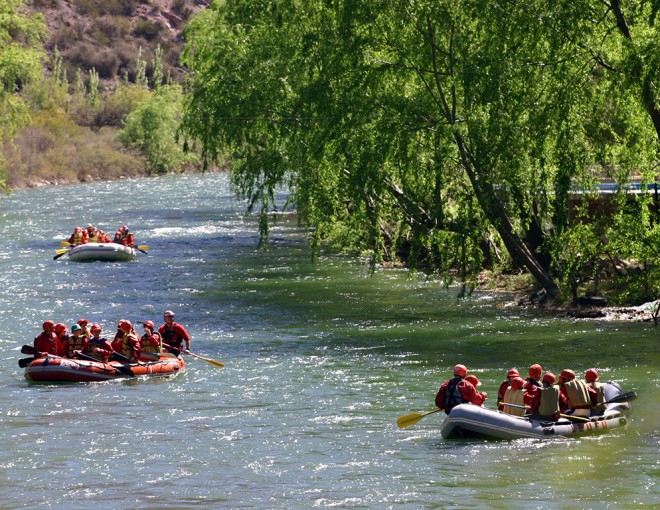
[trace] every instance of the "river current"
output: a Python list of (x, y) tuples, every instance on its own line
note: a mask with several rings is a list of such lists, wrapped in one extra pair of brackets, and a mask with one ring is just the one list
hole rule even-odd
[[(433, 278), (412, 278), (406, 271), (379, 269), (372, 275), (362, 260), (326, 255), (312, 265), (303, 234), (292, 215), (275, 224), (268, 248), (258, 249), (257, 223), (233, 196), (225, 174), (151, 178), (17, 191), (0, 201), (0, 345), (6, 354), (0, 365), (0, 509), (223, 509), (392, 508), (396, 509), (627, 508), (651, 507), (660, 501), (659, 327), (646, 323), (579, 321), (508, 306), (510, 296), (479, 292), (459, 300), (457, 290)], [(570, 367), (581, 375), (592, 366), (600, 370), (602, 380), (613, 380), (638, 394), (629, 428), (606, 435), (576, 439), (497, 441), (443, 440), (438, 432), (444, 415), (432, 415), (402, 431), (395, 426), (398, 415), (434, 410), (434, 394), (456, 363), (463, 363), (481, 379), (491, 407), (507, 369), (538, 363), (555, 373)], [(46, 318), (71, 325), (83, 317), (100, 324), (111, 337), (120, 318), (139, 324), (150, 318), (160, 326), (165, 309), (171, 309), (192, 335), (191, 352), (225, 363), (224, 369), (188, 356), (186, 371), (173, 378), (62, 385), (30, 385), (17, 365), (22, 344), (31, 344)], [(111, 233), (124, 223), (149, 251), (130, 263), (80, 263), (52, 258), (76, 225), (95, 224)]]

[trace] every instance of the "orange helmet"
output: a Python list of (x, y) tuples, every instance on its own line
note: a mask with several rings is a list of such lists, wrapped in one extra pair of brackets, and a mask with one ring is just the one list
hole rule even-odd
[(542, 368), (539, 364), (534, 364), (529, 367), (529, 374), (533, 379), (537, 380), (541, 378), (543, 369)]
[(58, 333), (62, 333), (66, 332), (67, 328), (67, 326), (63, 323), (57, 323), (54, 327), (55, 332)]
[(597, 370), (593, 368), (591, 368), (587, 370), (585, 374), (585, 378), (587, 382), (593, 382), (599, 379), (599, 374)]
[(555, 375), (551, 372), (546, 372), (544, 376), (543, 377), (542, 382), (548, 383), (550, 385), (554, 385), (556, 381), (556, 379)]
[(453, 374), (455, 375), (459, 375), (464, 378), (467, 374), (467, 367), (461, 364), (458, 364), (454, 366), (453, 370)]
[(465, 377), (465, 381), (469, 382), (475, 387), (477, 387), (481, 385), (481, 383), (475, 375), (468, 375)]
[(121, 331), (127, 333), (131, 332), (133, 328), (131, 323), (127, 320), (122, 320), (120, 326)]
[(518, 390), (523, 388), (525, 382), (522, 378), (518, 377), (515, 377), (511, 382), (511, 388), (514, 390)]
[(568, 381), (575, 379), (575, 372), (569, 369), (564, 369), (560, 374), (560, 379), (564, 379)]
[(50, 320), (46, 320), (42, 325), (44, 331), (48, 331), (54, 328), (55, 327), (55, 323), (52, 321)]
[(519, 371), (515, 368), (511, 368), (507, 373), (507, 378), (512, 377), (519, 377), (520, 375)]
[(143, 327), (147, 327), (151, 329), (152, 331), (155, 329), (155, 325), (152, 320), (148, 320), (143, 323)]
[(91, 332), (100, 331), (98, 332), (102, 331), (102, 329), (99, 324), (95, 323), (91, 326)]

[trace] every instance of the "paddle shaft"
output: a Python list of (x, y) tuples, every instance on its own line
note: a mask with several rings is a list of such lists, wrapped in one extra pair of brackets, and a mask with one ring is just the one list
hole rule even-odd
[(199, 355), (193, 353), (188, 350), (186, 352), (182, 350), (168, 344), (162, 341), (163, 346), (178, 352), (179, 354), (184, 353), (203, 360), (209, 363), (219, 367), (224, 367), (224, 364), (218, 361), (203, 357)]

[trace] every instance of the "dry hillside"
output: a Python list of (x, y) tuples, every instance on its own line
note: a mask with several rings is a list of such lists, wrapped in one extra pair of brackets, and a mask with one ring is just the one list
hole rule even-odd
[(151, 68), (157, 46), (163, 50), (164, 76), (178, 82), (182, 77), (182, 70), (179, 65), (179, 56), (183, 47), (182, 31), (186, 23), (193, 14), (209, 5), (210, 0), (33, 0), (27, 10), (44, 14), (48, 32), (46, 47), (51, 52), (57, 47), (61, 54), (68, 78), (72, 80), (79, 68), (85, 76), (93, 67), (97, 71), (101, 80), (107, 82), (128, 77), (130, 82), (134, 78), (138, 52), (141, 51), (141, 58), (148, 64), (146, 76), (150, 76)]

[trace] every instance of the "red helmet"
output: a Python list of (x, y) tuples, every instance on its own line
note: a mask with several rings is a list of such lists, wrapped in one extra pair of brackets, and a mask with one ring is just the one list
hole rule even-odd
[(593, 382), (597, 380), (598, 380), (599, 376), (598, 370), (591, 368), (586, 371), (585, 378), (587, 382)]
[(522, 378), (518, 377), (516, 377), (511, 381), (511, 385), (510, 385), (513, 390), (518, 390), (523, 388), (525, 382)]
[(550, 385), (554, 385), (556, 381), (556, 379), (555, 375), (551, 372), (546, 372), (544, 376), (543, 377), (542, 382), (548, 383)]
[(475, 387), (477, 387), (481, 385), (481, 383), (475, 375), (468, 375), (465, 377), (465, 381), (469, 382)]
[(89, 324), (89, 320), (85, 319), (81, 319), (79, 320), (78, 320), (77, 324), (82, 325), (80, 326), (84, 327)]
[(507, 373), (507, 378), (512, 377), (519, 377), (520, 375), (519, 371), (515, 368), (511, 368)]
[(121, 331), (127, 333), (131, 332), (133, 328), (131, 323), (127, 320), (122, 320), (124, 321), (119, 321), (121, 322), (120, 327)]
[(63, 323), (57, 323), (54, 327), (55, 332), (58, 333), (63, 333), (67, 331), (67, 326)]
[(83, 229), (79, 226), (76, 226), (74, 229), (75, 232), (81, 232), (82, 230)]
[(529, 374), (533, 379), (537, 380), (541, 378), (543, 369), (542, 368), (539, 364), (534, 364), (529, 367)]
[(54, 328), (55, 327), (55, 323), (52, 321), (50, 320), (46, 320), (42, 325), (44, 331), (48, 331)]
[(98, 332), (102, 331), (102, 329), (99, 324), (95, 323), (91, 326), (91, 332), (100, 331)]
[(467, 367), (461, 364), (458, 364), (454, 366), (453, 370), (453, 374), (455, 375), (459, 375), (464, 378), (467, 374)]
[(148, 320), (143, 323), (143, 327), (147, 327), (151, 329), (152, 331), (155, 329), (155, 325), (152, 320)]
[(173, 311), (169, 310), (168, 310), (164, 312), (164, 317), (174, 317), (175, 315)]
[(575, 379), (575, 372), (569, 369), (564, 369), (560, 374), (560, 379), (564, 379), (569, 381)]

